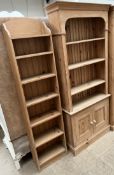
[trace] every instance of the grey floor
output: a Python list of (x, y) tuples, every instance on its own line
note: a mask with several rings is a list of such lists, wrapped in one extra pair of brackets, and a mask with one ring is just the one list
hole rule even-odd
[[(89, 146), (86, 150), (82, 151), (78, 156), (74, 157), (73, 157), (71, 153), (69, 153), (60, 160), (57, 161), (47, 168), (40, 172), (41, 175), (114, 175), (114, 132), (110, 132), (108, 133), (93, 144)], [(22, 169), (19, 171), (17, 171), (14, 165), (11, 157), (8, 151), (4, 146), (2, 142), (2, 140), (0, 140), (0, 175), (34, 175), (39, 174), (31, 158), (26, 159), (26, 161), (24, 161), (22, 165)]]

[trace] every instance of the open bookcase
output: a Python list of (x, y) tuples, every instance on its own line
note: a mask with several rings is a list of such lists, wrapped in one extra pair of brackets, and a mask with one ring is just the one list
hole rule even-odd
[(106, 96), (107, 90), (107, 71), (105, 71), (107, 61), (105, 57), (105, 23), (103, 19), (101, 18), (70, 18), (72, 19), (68, 19), (65, 25), (66, 33), (66, 40), (67, 58), (69, 75), (70, 85), (69, 89), (71, 97), (71, 111), (76, 112), (77, 112), (81, 110), (91, 104), (97, 102), (96, 100), (100, 100)]
[(111, 130), (113, 130), (114, 132), (114, 47), (113, 49), (114, 45), (114, 6), (113, 4), (110, 8), (109, 13), (109, 32), (110, 30), (109, 35), (109, 61), (110, 59), (109, 64), (109, 91), (111, 95), (110, 104), (110, 120)]
[(11, 65), (13, 74), (14, 74), (15, 82), (20, 102), (22, 108), (22, 112), (25, 119), (25, 122), (27, 129), (33, 158), (39, 170), (45, 166), (59, 156), (66, 152), (65, 139), (63, 121), (59, 92), (58, 82), (57, 78), (55, 62), (51, 33), (45, 24), (41, 20), (25, 19), (18, 19), (9, 21), (3, 24), (3, 30), (5, 39), (7, 46), (8, 51)]
[[(61, 97), (65, 123), (66, 128), (67, 142), (68, 145), (74, 153), (81, 147), (99, 133), (97, 133), (92, 131), (99, 127), (98, 132), (102, 132), (108, 128), (109, 128), (108, 119), (109, 118), (108, 113), (108, 99), (109, 96), (108, 91), (108, 32), (107, 34), (108, 26), (108, 5), (87, 4), (81, 3), (77, 3), (70, 1), (61, 1), (57, 0), (56, 2), (51, 4), (47, 6), (47, 11), (49, 19), (49, 24), (53, 34), (53, 38), (55, 51), (58, 74), (59, 80)], [(100, 104), (101, 102), (101, 108), (97, 109)], [(57, 22), (54, 22), (56, 18)], [(90, 112), (88, 115), (88, 110)]]

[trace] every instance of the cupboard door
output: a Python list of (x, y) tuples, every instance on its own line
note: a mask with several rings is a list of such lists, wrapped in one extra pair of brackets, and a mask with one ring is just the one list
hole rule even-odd
[(109, 100), (106, 100), (102, 101), (103, 102), (97, 104), (94, 109), (93, 115), (94, 129), (95, 134), (96, 132), (100, 132), (102, 129), (102, 128), (106, 127), (109, 123)]
[(82, 112), (80, 112), (80, 113), (73, 116), (73, 121), (72, 119), (73, 124), (72, 122), (73, 129), (74, 145), (75, 146), (79, 145), (79, 144), (84, 142), (88, 142), (88, 140), (91, 136), (93, 133), (93, 124), (92, 113), (89, 107), (89, 110), (85, 110)]

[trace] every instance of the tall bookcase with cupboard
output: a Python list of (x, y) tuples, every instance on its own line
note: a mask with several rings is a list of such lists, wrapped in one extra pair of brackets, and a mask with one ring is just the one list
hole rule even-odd
[(111, 93), (110, 104), (110, 120), (111, 130), (113, 130), (114, 132), (114, 47), (113, 49), (114, 45), (114, 6), (113, 4), (110, 8), (109, 13), (109, 61), (110, 59), (109, 64), (109, 92)]
[(39, 170), (45, 166), (59, 156), (66, 152), (65, 139), (63, 121), (61, 107), (56, 69), (53, 48), (51, 33), (45, 24), (45, 23), (40, 20), (26, 19), (18, 19), (16, 20), (11, 20), (3, 24), (3, 30), (5, 39), (7, 46), (8, 52), (17, 90), (23, 115), (25, 117), (25, 121), (28, 133), (33, 158)]
[(47, 6), (47, 10), (49, 21), (49, 25), (52, 31), (58, 74), (60, 89), (64, 118), (67, 139), (67, 143), (72, 152), (75, 154), (99, 136), (109, 130), (109, 104), (108, 83), (108, 11), (109, 7), (108, 5), (92, 4), (77, 3), (73, 1), (61, 1), (57, 0), (57, 1)]

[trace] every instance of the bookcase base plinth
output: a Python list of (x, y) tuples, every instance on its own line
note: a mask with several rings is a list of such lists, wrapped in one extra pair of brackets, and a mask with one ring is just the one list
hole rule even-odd
[(114, 125), (111, 125), (110, 128), (111, 131), (114, 131)]

